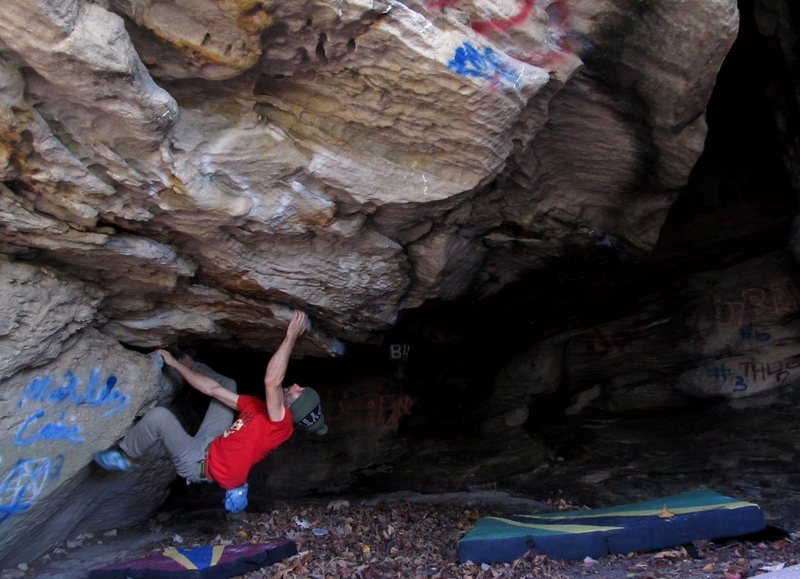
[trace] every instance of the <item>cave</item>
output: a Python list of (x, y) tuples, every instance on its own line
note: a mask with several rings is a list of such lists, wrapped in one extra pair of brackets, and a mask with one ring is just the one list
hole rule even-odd
[[(399, 541), (394, 524), (415, 525), (429, 516), (380, 503), (389, 496), (449, 503), (429, 518), (456, 538), (487, 508), (605, 508), (706, 488), (759, 504), (779, 541), (800, 525), (800, 433), (793, 411), (800, 398), (800, 232), (797, 228), (800, 138), (796, 34), (798, 11), (785, 0), (718, 0), (706, 3), (555, 0), (474, 3), (458, 0), (356, 3), (228, 3), (200, 0), (189, 10), (179, 2), (73, 2), (56, 9), (10, 0), (0, 32), (0, 298), (8, 315), (0, 324), (0, 565), (16, 578), (39, 573), (75, 545), (125, 534), (128, 545), (155, 537), (180, 545), (174, 521), (186, 521), (203, 540), (252, 541), (277, 528), (306, 545), (348, 535), (356, 555), (321, 554), (323, 562), (364, 577), (377, 577), (366, 533), (389, 568), (420, 543)], [(283, 385), (311, 386), (320, 393), (327, 433), (297, 432), (245, 472), (250, 494), (247, 514), (223, 512), (225, 489), (176, 476), (175, 462), (159, 451), (125, 464), (124, 473), (107, 472), (98, 459), (155, 409), (169, 410), (190, 433), (200, 425), (210, 400), (179, 377), (156, 351), (186, 351), (238, 385), (238, 393), (264, 399), (264, 370), (281, 346), (297, 309), (308, 313), (310, 324), (293, 344)], [(415, 576), (513, 576), (514, 569), (458, 567), (441, 538)], [(312, 539), (307, 515), (337, 525)], [(552, 564), (529, 553), (522, 564), (530, 573)], [(279, 572), (309, 573), (302, 553)], [(339, 512), (359, 503), (376, 511)]]
[[(500, 488), (533, 495), (553, 489), (589, 504), (604, 505), (678, 492), (694, 486), (715, 485), (728, 491), (780, 502), (780, 522), (792, 528), (800, 515), (800, 500), (789, 491), (799, 480), (794, 467), (798, 451), (772, 453), (761, 447), (769, 440), (787, 440), (795, 398), (790, 390), (753, 405), (732, 402), (724, 397), (698, 396), (642, 408), (626, 407), (593, 392), (598, 387), (590, 382), (560, 386), (526, 401), (524, 431), (543, 446), (540, 465), (508, 462), (476, 476), (471, 466), (497, 450), (475, 426), (487, 421), (493, 390), (505, 388), (498, 376), (506, 365), (546, 336), (611, 323), (656, 300), (672, 315), (680, 316), (680, 307), (669, 298), (669, 288), (681, 279), (787, 251), (798, 200), (782, 156), (782, 137), (775, 124), (774, 93), (786, 78), (773, 46), (758, 32), (751, 3), (740, 2), (741, 19), (738, 37), (722, 65), (707, 108), (708, 135), (701, 155), (671, 208), (653, 251), (632, 259), (621, 259), (611, 251), (581, 252), (532, 274), (491, 296), (472, 295), (449, 301), (437, 301), (403, 312), (392, 329), (373, 344), (346, 344), (346, 355), (330, 359), (308, 358), (293, 361), (286, 381), (320, 387), (334, 400), (339, 389), (381, 397), (374, 391), (390, 393), (393, 405), (414, 404), (408, 412), (369, 399), (370, 411), (397, 421), (397, 435), (403, 442), (403, 450), (390, 449), (385, 459), (361, 467), (346, 485), (305, 489), (311, 496), (335, 493), (354, 496), (412, 490), (423, 492)], [(197, 342), (200, 358), (239, 383), (241, 391), (257, 395), (263, 388), (263, 372), (270, 352)], [(709, 441), (705, 452), (686, 452), (697, 438)], [(193, 393), (194, 414), (201, 417), (206, 400)], [(186, 485), (175, 485), (176, 501), (185, 501)], [(651, 348), (668, 347), (667, 343), (651, 341)], [(623, 342), (643, 338), (631, 333)]]

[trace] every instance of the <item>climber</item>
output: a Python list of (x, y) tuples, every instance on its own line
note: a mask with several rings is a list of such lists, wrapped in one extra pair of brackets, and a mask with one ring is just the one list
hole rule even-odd
[[(189, 482), (215, 482), (226, 490), (224, 506), (229, 512), (241, 512), (247, 505), (248, 476), (250, 468), (291, 437), (295, 424), (308, 431), (321, 435), (327, 432), (318, 393), (314, 389), (294, 384), (283, 389), (282, 384), (296, 339), (309, 327), (306, 314), (298, 310), (293, 315), (281, 344), (268, 363), (264, 378), (266, 401), (257, 397), (238, 394), (235, 381), (219, 374), (185, 354), (178, 360), (165, 350), (158, 350), (165, 363), (176, 370), (193, 388), (213, 398), (200, 427), (194, 436), (188, 435), (173, 413), (162, 407), (153, 408), (136, 424), (117, 446), (95, 454), (94, 461), (105, 469), (123, 471), (130, 469), (135, 460), (147, 454), (158, 440), (162, 442), (179, 474)], [(239, 411), (239, 418), (234, 423), (234, 409)]]

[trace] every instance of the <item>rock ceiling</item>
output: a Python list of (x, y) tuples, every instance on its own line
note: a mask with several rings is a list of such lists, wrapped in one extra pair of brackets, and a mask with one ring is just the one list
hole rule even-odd
[(321, 355), (341, 351), (340, 341), (361, 342), (391, 327), (399, 312), (433, 299), (492, 294), (523, 275), (580, 248), (609, 247), (624, 255), (652, 249), (665, 215), (702, 149), (706, 128), (703, 114), (717, 72), (737, 32), (738, 16), (734, 0), (686, 3), (609, 0), (369, 1), (65, 0), (33, 3), (9, 0), (0, 23), (0, 212), (0, 248), (11, 258), (47, 267), (82, 284), (97, 300), (90, 324), (124, 344), (148, 348), (186, 338), (262, 348), (276, 344), (292, 306), (310, 311), (318, 331), (302, 353)]

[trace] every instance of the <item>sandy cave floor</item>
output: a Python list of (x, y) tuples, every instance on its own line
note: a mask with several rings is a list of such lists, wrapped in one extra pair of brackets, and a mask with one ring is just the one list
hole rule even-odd
[[(91, 568), (132, 559), (166, 548), (253, 542), (285, 537), (295, 541), (299, 555), (242, 576), (246, 578), (380, 578), (384, 577), (484, 579), (510, 577), (574, 578), (579, 577), (626, 578), (658, 578), (662, 577), (742, 579), (800, 563), (800, 531), (770, 529), (759, 536), (713, 542), (705, 541), (649, 553), (635, 553), (582, 561), (558, 561), (532, 552), (510, 564), (458, 564), (455, 543), (483, 516), (525, 512), (523, 504), (500, 493), (492, 496), (461, 494), (434, 496), (397, 495), (375, 500), (320, 499), (312, 502), (276, 503), (267, 512), (227, 515), (221, 507), (192, 510), (181, 507), (162, 513), (139, 527), (74, 537), (49, 554), (33, 562), (0, 572), (2, 579), (22, 578), (63, 579), (84, 577)], [(559, 498), (535, 503), (550, 506), (549, 510), (582, 508)]]

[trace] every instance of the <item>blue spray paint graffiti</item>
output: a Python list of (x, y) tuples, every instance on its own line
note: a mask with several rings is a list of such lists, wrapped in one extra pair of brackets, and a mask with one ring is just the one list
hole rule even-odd
[[(80, 379), (71, 371), (66, 372), (61, 383), (56, 383), (50, 375), (38, 377), (29, 382), (17, 404), (18, 409), (33, 405), (33, 411), (17, 430), (13, 440), (16, 447), (26, 447), (42, 442), (65, 442), (80, 446), (84, 441), (80, 424), (76, 423), (76, 418), (68, 413), (64, 406), (90, 406), (104, 412), (103, 417), (108, 418), (122, 411), (129, 403), (129, 396), (117, 387), (117, 376), (109, 375), (102, 381), (100, 369), (93, 368), (84, 389)], [(0, 525), (11, 516), (27, 511), (42, 492), (47, 482), (59, 477), (65, 460), (63, 454), (56, 457), (21, 458), (0, 482)]]
[[(84, 440), (81, 432), (80, 425), (76, 424), (69, 425), (62, 422), (48, 422), (43, 424), (39, 423), (46, 414), (45, 410), (40, 410), (29, 417), (18, 430), (14, 439), (14, 443), (18, 446), (28, 446), (39, 441), (44, 441), (65, 440), (77, 444), (81, 444)], [(62, 412), (59, 416), (59, 420), (63, 421), (67, 416)]]
[(57, 478), (60, 474), (64, 459), (62, 454), (53, 459), (47, 458), (30, 458), (20, 459), (0, 483), (0, 526), (11, 516), (23, 512), (31, 508), (33, 502), (41, 493), (46, 483)]
[(711, 372), (711, 377), (716, 380), (725, 381), (734, 375), (733, 371), (725, 366), (725, 364), (723, 364), (714, 368)]
[(747, 341), (755, 339), (756, 341), (765, 342), (771, 340), (771, 335), (768, 333), (760, 330), (751, 323), (740, 327), (739, 332), (739, 336), (743, 341)]
[(732, 389), (733, 392), (742, 392), (747, 390), (749, 386), (743, 379), (742, 376), (736, 374), (735, 370), (729, 369), (724, 363), (721, 365), (713, 368), (711, 372), (711, 377), (714, 379), (724, 383), (727, 383), (730, 378), (734, 378), (734, 385)]
[(745, 360), (737, 362), (739, 371), (728, 368), (724, 363), (712, 369), (710, 375), (713, 379), (727, 384), (732, 377), (734, 382), (732, 392), (745, 392), (753, 386), (767, 387), (782, 385), (791, 374), (791, 370), (800, 368), (800, 356), (791, 356), (782, 360), (765, 363), (754, 359)]
[(78, 405), (84, 405), (110, 407), (102, 416), (107, 417), (113, 416), (125, 408), (129, 400), (128, 395), (115, 387), (117, 380), (116, 376), (110, 374), (101, 388), (99, 387), (101, 375), (99, 369), (93, 368), (90, 374), (89, 380), (84, 391), (80, 392), (81, 380), (70, 371), (66, 372), (64, 380), (61, 386), (53, 387), (53, 380), (51, 376), (37, 377), (28, 384), (17, 407), (23, 407), (28, 401), (35, 402), (56, 404), (66, 402)]
[(516, 90), (522, 73), (509, 66), (491, 47), (484, 47), (483, 53), (469, 42), (465, 42), (456, 49), (454, 57), (448, 63), (448, 67), (462, 75), (480, 78), (509, 86)]

